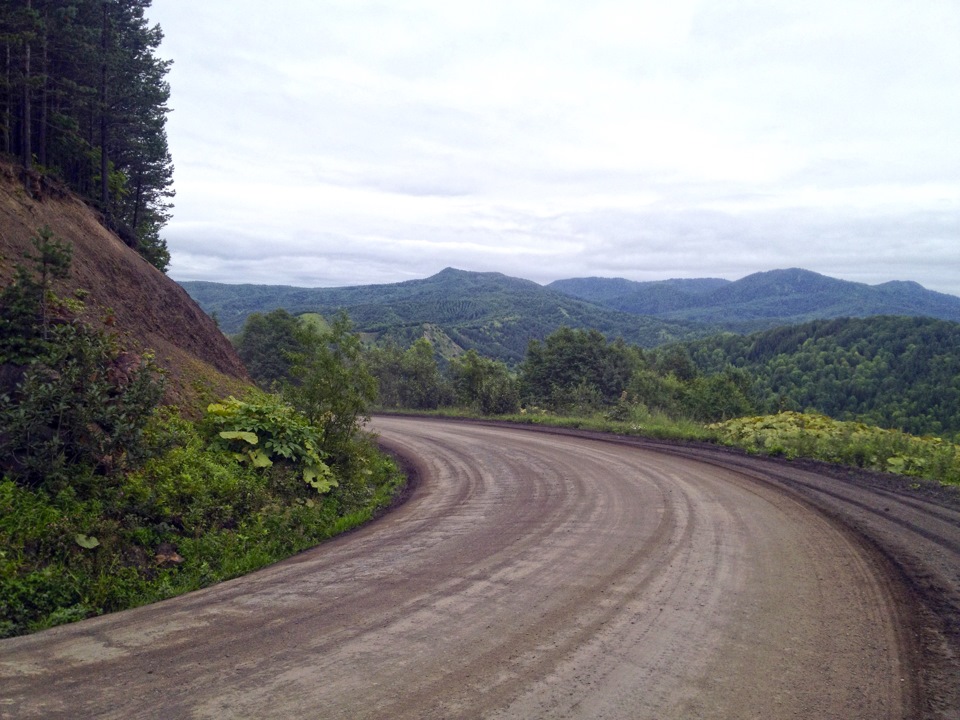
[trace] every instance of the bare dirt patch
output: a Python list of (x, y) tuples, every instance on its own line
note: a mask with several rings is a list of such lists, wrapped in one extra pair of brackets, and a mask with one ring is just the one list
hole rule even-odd
[(15, 265), (23, 262), (25, 253), (34, 252), (31, 241), (41, 227), (48, 226), (58, 239), (69, 241), (73, 248), (71, 276), (64, 284), (61, 294), (69, 294), (79, 288), (89, 292), (87, 317), (92, 323), (104, 323), (142, 349), (154, 351), (159, 363), (169, 374), (168, 401), (174, 403), (193, 399), (203, 390), (219, 395), (227, 394), (249, 380), (246, 371), (228, 339), (179, 285), (148, 263), (101, 224), (96, 213), (76, 196), (51, 184), (37, 190), (37, 200), (25, 192), (14, 167), (0, 161), (0, 283), (7, 284), (13, 277)]

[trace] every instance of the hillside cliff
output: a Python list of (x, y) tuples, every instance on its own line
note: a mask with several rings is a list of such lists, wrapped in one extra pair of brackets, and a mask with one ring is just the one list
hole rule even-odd
[(50, 183), (32, 188), (36, 200), (26, 193), (13, 166), (0, 161), (0, 284), (10, 283), (16, 263), (23, 263), (24, 253), (32, 251), (31, 240), (42, 226), (48, 226), (58, 238), (69, 242), (73, 248), (71, 275), (64, 283), (67, 292), (80, 288), (88, 291), (88, 316), (96, 321), (111, 317), (112, 328), (141, 349), (153, 351), (168, 377), (167, 402), (190, 403), (201, 394), (221, 395), (235, 389), (239, 383), (249, 381), (246, 371), (230, 342), (182, 288), (148, 263), (100, 223), (98, 216), (90, 207), (66, 190)]

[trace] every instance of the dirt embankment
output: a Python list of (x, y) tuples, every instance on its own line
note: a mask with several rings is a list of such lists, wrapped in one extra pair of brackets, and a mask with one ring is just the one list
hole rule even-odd
[(58, 239), (69, 241), (73, 247), (72, 272), (63, 289), (68, 292), (81, 288), (89, 291), (88, 314), (94, 320), (111, 322), (114, 330), (131, 339), (136, 346), (154, 351), (158, 362), (168, 373), (167, 402), (190, 404), (205, 394), (220, 395), (234, 391), (249, 378), (231, 343), (180, 286), (148, 263), (101, 223), (97, 213), (73, 194), (50, 183), (34, 188), (36, 199), (26, 192), (14, 167), (0, 160), (0, 283), (7, 284), (13, 276), (15, 267), (32, 248), (31, 241), (41, 227), (48, 226)]

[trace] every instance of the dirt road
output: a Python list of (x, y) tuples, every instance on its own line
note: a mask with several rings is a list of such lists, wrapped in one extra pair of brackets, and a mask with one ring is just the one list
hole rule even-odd
[(959, 714), (960, 512), (948, 502), (927, 502), (908, 491), (876, 490), (817, 472), (712, 450), (614, 442), (484, 425), (379, 417), (374, 424), (386, 445), (410, 459), (420, 479), (409, 501), (374, 524), (258, 573), (173, 600), (0, 643), (0, 717), (19, 718), (682, 718), (956, 718)]

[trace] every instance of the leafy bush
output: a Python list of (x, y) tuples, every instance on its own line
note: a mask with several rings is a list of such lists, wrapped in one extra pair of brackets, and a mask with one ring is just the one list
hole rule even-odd
[(335, 468), (339, 485), (321, 496), (303, 482), (301, 468), (279, 456), (269, 467), (257, 467), (250, 461), (236, 462), (232, 451), (210, 442), (213, 427), (205, 422), (195, 424), (163, 411), (155, 414), (142, 434), (153, 453), (139, 469), (120, 476), (112, 492), (99, 499), (81, 495), (70, 486), (55, 494), (26, 487), (8, 479), (0, 481), (0, 637), (25, 633), (62, 623), (165, 598), (248, 572), (317, 544), (324, 539), (363, 522), (390, 501), (404, 480), (393, 462), (378, 452), (369, 439), (355, 438), (349, 462)]
[(211, 430), (212, 442), (214, 449), (229, 451), (234, 459), (261, 468), (271, 467), (275, 461), (288, 462), (299, 469), (305, 482), (321, 493), (327, 492), (337, 484), (328, 465), (322, 459), (320, 447), (322, 441), (319, 431), (294, 409), (274, 396), (256, 393), (253, 401), (247, 402), (231, 398), (222, 403), (208, 405), (206, 423)]
[(784, 412), (776, 415), (740, 418), (708, 426), (717, 433), (720, 441), (758, 453), (784, 456), (789, 458), (806, 457), (886, 472), (927, 478), (946, 483), (960, 483), (960, 447), (937, 437), (917, 437), (898, 431), (869, 426), (861, 423), (837, 421), (822, 415)]
[(301, 323), (297, 332), (297, 339), (302, 349), (289, 354), (291, 380), (283, 388), (284, 398), (320, 430), (321, 441), (319, 447), (336, 461), (347, 456), (352, 440), (358, 432), (371, 404), (376, 398), (377, 385), (366, 364), (359, 336), (353, 333), (350, 319), (343, 312), (330, 323), (329, 330), (323, 330), (311, 323)]
[(242, 518), (266, 504), (270, 497), (268, 476), (254, 468), (233, 463), (226, 454), (211, 450), (205, 438), (195, 431), (184, 445), (171, 448), (163, 454), (150, 460), (138, 471), (129, 476), (125, 484), (125, 522), (143, 544), (155, 546), (177, 534), (197, 537), (210, 530), (224, 526), (235, 526)]
[(477, 411), (484, 415), (504, 414), (517, 411), (519, 407), (519, 385), (504, 363), (479, 356), (475, 350), (471, 350), (450, 362), (450, 373), (457, 401), (463, 406)]
[(147, 452), (141, 441), (142, 432), (163, 391), (151, 356), (140, 357), (120, 350), (112, 338), (78, 324), (57, 326), (51, 333), (51, 352), (26, 369), (15, 392), (0, 398), (0, 456), (7, 457), (3, 467), (26, 486), (43, 488), (56, 492), (72, 482), (90, 492), (97, 492), (98, 478), (113, 477), (136, 464)]
[(297, 331), (300, 320), (281, 308), (267, 314), (253, 313), (247, 317), (242, 332), (233, 339), (239, 355), (250, 375), (261, 388), (268, 390), (280, 385), (289, 379), (291, 364), (289, 354), (302, 351), (303, 347), (297, 338)]
[(610, 342), (597, 330), (577, 330), (562, 326), (542, 341), (530, 341), (521, 370), (522, 395), (526, 401), (547, 405), (554, 409), (578, 408), (582, 411), (615, 403), (628, 384), (638, 359), (636, 351), (621, 340)]
[(377, 403), (381, 408), (405, 408), (421, 410), (436, 409), (442, 404), (452, 401), (450, 396), (452, 391), (440, 372), (433, 345), (424, 337), (420, 337), (405, 351), (391, 341), (382, 347), (374, 347), (367, 350), (367, 360), (371, 374), (375, 377), (378, 386)]

